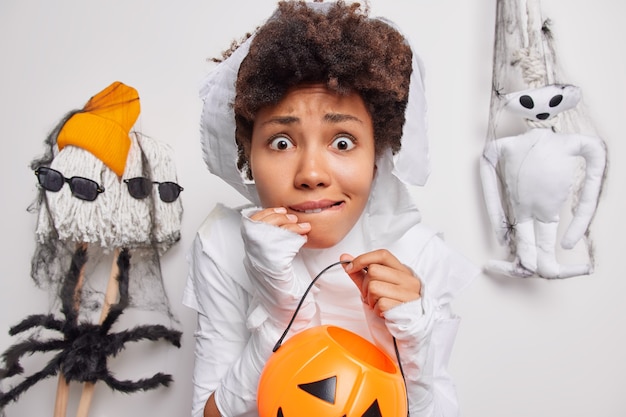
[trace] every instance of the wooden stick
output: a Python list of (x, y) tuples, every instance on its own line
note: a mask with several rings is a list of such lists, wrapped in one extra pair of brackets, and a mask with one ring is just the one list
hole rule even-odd
[(54, 410), (54, 417), (66, 417), (69, 393), (69, 384), (66, 380), (62, 372), (59, 372), (56, 395)]
[[(114, 251), (113, 261), (101, 312), (99, 324), (102, 324), (110, 310), (111, 305), (118, 301), (117, 300), (119, 295), (119, 287), (117, 279), (119, 272), (119, 268), (117, 263), (119, 255), (119, 248)], [(87, 417), (88, 415), (95, 388), (95, 383), (89, 382), (85, 382), (78, 407), (76, 417)]]
[[(65, 417), (67, 413), (67, 409), (69, 394), (69, 383), (61, 371), (59, 371), (57, 387), (54, 410), (54, 417)], [(82, 289), (84, 282), (84, 273), (85, 265), (81, 269), (76, 287), (74, 292), (74, 296), (77, 312), (79, 307), (80, 299), (78, 295)], [(76, 250), (82, 249), (87, 251), (87, 243), (79, 243), (76, 248)]]

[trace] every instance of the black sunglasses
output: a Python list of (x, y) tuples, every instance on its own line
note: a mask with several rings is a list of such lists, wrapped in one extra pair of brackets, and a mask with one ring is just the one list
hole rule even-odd
[(68, 179), (63, 176), (59, 171), (46, 167), (38, 167), (34, 172), (38, 179), (39, 184), (47, 191), (58, 192), (63, 187), (64, 183), (68, 183), (73, 196), (86, 201), (93, 201), (97, 198), (99, 194), (105, 191), (104, 187), (92, 180), (87, 178), (75, 176)]
[(181, 191), (183, 191), (183, 187), (173, 182), (157, 182), (144, 177), (134, 177), (136, 178), (124, 179), (123, 182), (127, 184), (129, 194), (136, 199), (143, 199), (149, 196), (151, 192), (153, 184), (158, 184), (158, 189), (159, 195), (162, 201), (167, 203), (175, 201), (179, 196)]

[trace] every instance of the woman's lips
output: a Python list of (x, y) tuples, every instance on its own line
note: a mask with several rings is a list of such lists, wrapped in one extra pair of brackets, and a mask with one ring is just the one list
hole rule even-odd
[(342, 205), (344, 201), (319, 200), (321, 201), (311, 201), (288, 207), (292, 210), (296, 212), (308, 214), (315, 213), (319, 213), (325, 210), (338, 207)]

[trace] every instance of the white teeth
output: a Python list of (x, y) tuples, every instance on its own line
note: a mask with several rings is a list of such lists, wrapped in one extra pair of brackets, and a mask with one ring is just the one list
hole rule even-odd
[(314, 213), (319, 213), (323, 210), (320, 208), (316, 209), (308, 210), (303, 211), (307, 214)]

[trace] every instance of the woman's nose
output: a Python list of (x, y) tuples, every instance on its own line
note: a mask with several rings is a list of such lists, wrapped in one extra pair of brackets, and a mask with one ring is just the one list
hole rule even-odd
[(304, 152), (303, 152), (300, 158), (296, 174), (294, 178), (294, 184), (296, 188), (307, 189), (311, 189), (321, 187), (326, 187), (330, 185), (331, 179), (328, 163), (324, 157), (323, 152), (316, 150), (309, 150)]

